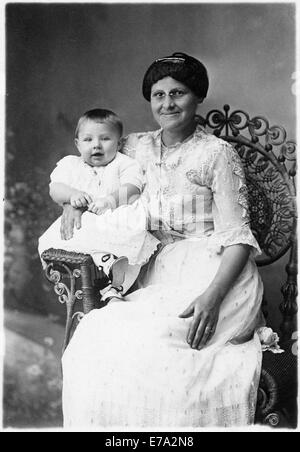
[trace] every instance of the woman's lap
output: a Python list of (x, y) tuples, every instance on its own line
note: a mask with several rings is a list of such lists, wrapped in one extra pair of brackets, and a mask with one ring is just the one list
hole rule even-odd
[[(127, 302), (116, 302), (100, 310), (93, 311), (82, 320), (65, 354), (64, 361), (65, 383), (64, 397), (66, 422), (75, 422), (80, 410), (78, 403), (77, 415), (71, 413), (69, 402), (76, 385), (84, 379), (88, 389), (80, 398), (80, 403), (87, 403), (83, 420), (89, 418), (88, 423), (93, 419), (99, 426), (122, 423), (135, 422), (140, 418), (143, 425), (158, 423), (162, 425), (205, 425), (210, 422), (218, 424), (232, 404), (241, 404), (240, 409), (232, 411), (236, 417), (242, 416), (242, 422), (248, 422), (246, 417), (251, 414), (247, 406), (250, 384), (257, 380), (257, 370), (260, 364), (259, 346), (254, 340), (236, 347), (230, 344), (230, 340), (249, 328), (253, 330), (259, 309), (261, 293), (261, 284), (254, 265), (250, 262), (224, 301), (216, 334), (206, 348), (201, 351), (192, 350), (185, 341), (190, 320), (177, 317), (201, 291), (205, 290), (218, 268), (220, 257), (209, 253), (199, 245), (177, 242), (162, 251), (142, 281), (145, 287), (129, 295)], [(91, 408), (91, 398), (102, 406), (106, 419)], [(206, 415), (200, 416), (196, 407), (196, 399), (206, 410)], [(126, 415), (122, 406), (129, 402), (134, 408)], [(174, 277), (169, 266), (177, 261), (180, 265), (174, 269)], [(228, 400), (219, 400), (221, 393), (230, 394)], [(225, 411), (216, 415), (214, 409), (223, 407)], [(233, 383), (239, 386), (234, 390), (229, 387)], [(140, 412), (139, 417), (134, 415), (134, 410)], [(143, 415), (143, 408), (149, 413)], [(77, 410), (73, 404), (73, 413)], [(189, 398), (186, 391), (191, 391)], [(243, 416), (242, 411), (249, 414)], [(156, 408), (161, 404), (161, 409)]]
[[(79, 424), (89, 426), (93, 423), (100, 426), (128, 425), (151, 426), (190, 426), (221, 425), (225, 423), (221, 408), (228, 411), (232, 405), (239, 404), (238, 415), (233, 411), (236, 421), (227, 422), (251, 422), (252, 408), (247, 406), (252, 383), (255, 388), (260, 361), (259, 349), (253, 340), (239, 346), (215, 344), (202, 351), (192, 350), (183, 338), (183, 330), (177, 321), (162, 318), (139, 322), (128, 313), (123, 318), (123, 324), (120, 318), (112, 324), (109, 319), (117, 311), (116, 307), (102, 316), (102, 322), (96, 312), (87, 316), (85, 325), (71, 343), (64, 356), (64, 410), (66, 425)], [(255, 404), (255, 393), (251, 402)], [(239, 420), (241, 409), (244, 414)], [(119, 311), (125, 314), (125, 307)]]

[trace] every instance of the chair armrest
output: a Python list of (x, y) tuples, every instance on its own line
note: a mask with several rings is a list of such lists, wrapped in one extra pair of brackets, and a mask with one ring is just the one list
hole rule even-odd
[[(79, 320), (93, 309), (102, 307), (101, 300), (100, 291), (106, 284), (107, 277), (95, 265), (91, 256), (87, 254), (71, 252), (59, 249), (50, 248), (44, 251), (41, 256), (45, 264), (45, 274), (47, 278), (54, 286), (54, 290), (58, 297), (59, 302), (66, 304), (67, 314), (63, 351), (66, 347), (71, 337), (71, 331), (74, 331), (74, 319)], [(75, 306), (80, 300), (82, 303), (83, 312), (74, 312)]]

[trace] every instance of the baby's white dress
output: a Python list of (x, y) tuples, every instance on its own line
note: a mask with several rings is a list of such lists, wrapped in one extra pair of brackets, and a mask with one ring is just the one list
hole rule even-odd
[[(139, 280), (140, 288), (126, 297), (128, 301), (109, 303), (105, 308), (92, 311), (82, 319), (63, 356), (63, 402), (65, 427), (79, 429), (146, 429), (150, 430), (191, 428), (244, 426), (253, 423), (261, 365), (262, 351), (256, 330), (261, 320), (260, 310), (263, 287), (253, 256), (261, 251), (249, 227), (245, 181), (242, 166), (236, 151), (228, 144), (198, 127), (192, 137), (177, 146), (166, 149), (162, 148), (161, 130), (130, 135), (125, 142), (124, 151), (139, 161), (147, 177), (145, 195), (160, 201), (161, 222), (169, 223), (170, 231), (159, 231), (164, 246), (150, 261)], [(219, 268), (224, 248), (236, 244), (249, 244), (252, 250), (249, 260), (222, 302), (216, 332), (202, 351), (191, 349), (185, 340), (192, 318), (183, 319), (178, 317), (209, 285)]]
[[(138, 267), (147, 262), (158, 246), (159, 240), (155, 238), (146, 230), (147, 222), (147, 211), (145, 205), (141, 200), (137, 200), (133, 204), (121, 206), (114, 210), (109, 210), (100, 216), (86, 211), (82, 216), (82, 225), (80, 229), (74, 229), (74, 237), (68, 240), (61, 240), (60, 233), (61, 217), (54, 222), (39, 239), (39, 251), (40, 255), (46, 249), (53, 248), (91, 254), (98, 265), (96, 253), (111, 253), (117, 256), (127, 256), (130, 265)], [(67, 156), (60, 160), (50, 177), (51, 182), (59, 182), (88, 193), (92, 198), (105, 197), (118, 189), (122, 184), (132, 184), (142, 190), (144, 185), (142, 169), (136, 160), (118, 152), (114, 160), (105, 166), (93, 167), (85, 163), (80, 156)]]

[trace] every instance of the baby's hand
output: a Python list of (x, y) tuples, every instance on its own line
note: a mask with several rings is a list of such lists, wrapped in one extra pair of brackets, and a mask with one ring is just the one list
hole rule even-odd
[(88, 209), (91, 212), (95, 214), (99, 215), (103, 214), (106, 211), (112, 208), (111, 203), (107, 198), (97, 198), (89, 204)]
[(70, 203), (72, 207), (77, 208), (82, 208), (87, 206), (92, 202), (92, 198), (91, 197), (88, 193), (81, 191), (76, 191), (71, 195), (70, 199)]

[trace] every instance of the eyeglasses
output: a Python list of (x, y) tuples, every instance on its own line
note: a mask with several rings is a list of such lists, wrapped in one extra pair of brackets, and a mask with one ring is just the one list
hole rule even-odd
[(185, 62), (185, 58), (177, 57), (167, 57), (163, 58), (155, 60), (155, 63), (167, 61), (166, 62), (180, 63), (184, 63)]

